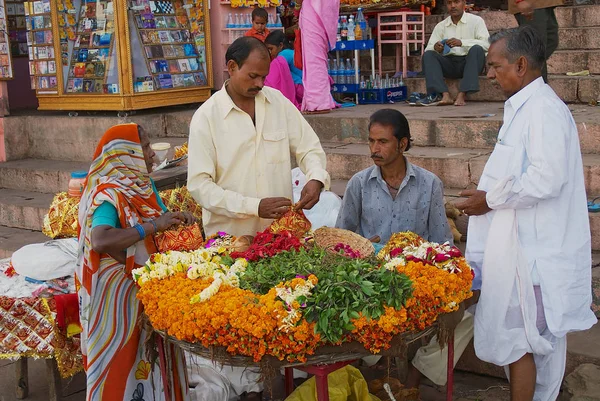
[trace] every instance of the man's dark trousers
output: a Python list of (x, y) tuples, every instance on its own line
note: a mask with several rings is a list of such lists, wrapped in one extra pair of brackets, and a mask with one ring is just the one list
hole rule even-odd
[(458, 91), (467, 93), (479, 91), (479, 75), (482, 71), (485, 64), (485, 52), (481, 46), (476, 45), (470, 48), (467, 56), (445, 56), (433, 50), (426, 51), (422, 60), (422, 68), (425, 74), (427, 91), (428, 94), (448, 92), (448, 88), (443, 78), (461, 79)]
[[(547, 61), (556, 49), (557, 49), (559, 40), (558, 31), (558, 25), (554, 10), (555, 7), (548, 7), (534, 10), (533, 17), (531, 20), (528, 19), (521, 14), (514, 14), (519, 26), (529, 25), (536, 29), (541, 36), (546, 48), (545, 57)], [(547, 65), (545, 61), (542, 71), (542, 76), (547, 84)]]

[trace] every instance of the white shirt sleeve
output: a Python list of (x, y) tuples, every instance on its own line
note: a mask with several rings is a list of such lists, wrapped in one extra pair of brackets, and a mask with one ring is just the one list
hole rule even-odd
[(285, 102), (286, 112), (288, 116), (288, 127), (298, 127), (289, 130), (290, 151), (295, 156), (297, 164), (306, 176), (307, 181), (314, 180), (320, 181), (323, 185), (325, 190), (330, 189), (330, 177), (326, 169), (326, 155), (321, 146), (318, 136), (310, 125), (295, 106), (290, 102)]
[(504, 209), (508, 208), (519, 209), (532, 207), (542, 200), (557, 197), (567, 180), (569, 169), (568, 152), (569, 140), (568, 135), (576, 135), (576, 131), (569, 116), (559, 110), (551, 100), (539, 101), (531, 110), (521, 110), (532, 114), (528, 126), (522, 129), (528, 129), (528, 133), (523, 140), (527, 159), (530, 163), (520, 177), (515, 177), (502, 200), (495, 203), (487, 197), (489, 207), (493, 209)]
[(444, 39), (443, 34), (444, 36), (444, 20), (436, 25), (431, 35), (425, 51), (429, 51), (430, 50), (434, 51), (434, 47), (436, 43)]
[(489, 48), (489, 33), (484, 20), (480, 18), (477, 18), (475, 24), (475, 34), (473, 39), (465, 39), (461, 40), (462, 44), (462, 47), (466, 48), (467, 50), (476, 45), (481, 46), (486, 53)]

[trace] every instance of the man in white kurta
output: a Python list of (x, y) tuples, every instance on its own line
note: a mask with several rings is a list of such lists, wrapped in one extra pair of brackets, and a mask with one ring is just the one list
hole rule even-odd
[(598, 322), (591, 310), (591, 243), (582, 160), (576, 125), (568, 108), (540, 76), (544, 58), (544, 46), (538, 34), (528, 26), (502, 32), (492, 37), (488, 56), (489, 78), (497, 80), (508, 98), (505, 104), (503, 125), (499, 133), (495, 147), (485, 167), (477, 190), (462, 192), (470, 199), (456, 205), (470, 215), (466, 256), (476, 273), (474, 289), (481, 285), (481, 295), (475, 315), (475, 347), (478, 358), (505, 367), (511, 381), (511, 400), (555, 400), (560, 389), (566, 363), (566, 333), (586, 329)]

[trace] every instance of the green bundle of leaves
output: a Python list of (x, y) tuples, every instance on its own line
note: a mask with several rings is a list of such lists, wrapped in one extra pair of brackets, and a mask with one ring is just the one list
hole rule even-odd
[(304, 299), (297, 299), (303, 306), (303, 316), (307, 321), (316, 323), (316, 331), (329, 341), (335, 343), (341, 340), (343, 336), (354, 329), (351, 319), (359, 318), (359, 313), (370, 319), (377, 319), (385, 313), (385, 305), (399, 310), (412, 295), (412, 283), (407, 276), (381, 268), (377, 260), (365, 259), (352, 259), (339, 255), (331, 255), (322, 249), (315, 247), (310, 250), (302, 249), (298, 251), (285, 252), (250, 264), (240, 281), (240, 287), (263, 295), (273, 287), (282, 282), (291, 280), (298, 275), (306, 277), (313, 273), (318, 279), (318, 283), (312, 291), (312, 295)]

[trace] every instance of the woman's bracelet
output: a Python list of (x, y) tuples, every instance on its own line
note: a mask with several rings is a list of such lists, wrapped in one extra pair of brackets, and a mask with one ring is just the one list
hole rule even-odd
[(141, 240), (145, 239), (146, 235), (146, 234), (145, 230), (141, 224), (137, 224), (133, 227), (137, 230)]
[(153, 218), (151, 221), (150, 219), (150, 221), (153, 226), (154, 230), (154, 234), (157, 234), (158, 233), (157, 226)]

